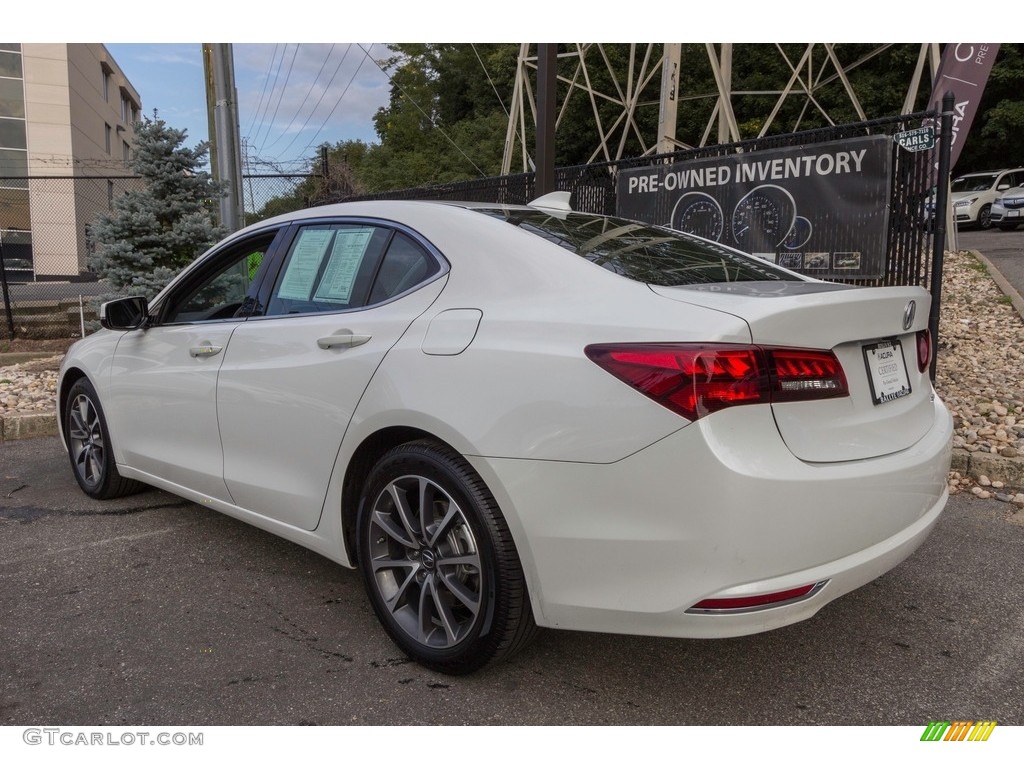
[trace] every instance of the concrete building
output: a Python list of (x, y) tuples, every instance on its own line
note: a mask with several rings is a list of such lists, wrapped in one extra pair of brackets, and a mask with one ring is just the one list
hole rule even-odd
[(126, 175), (134, 137), (132, 126), (141, 116), (141, 98), (102, 44), (30, 44), (0, 43), (0, 237), (9, 278), (43, 280), (72, 278), (87, 270), (86, 260), (90, 248), (88, 226), (98, 211), (108, 210), (120, 184), (114, 177)]

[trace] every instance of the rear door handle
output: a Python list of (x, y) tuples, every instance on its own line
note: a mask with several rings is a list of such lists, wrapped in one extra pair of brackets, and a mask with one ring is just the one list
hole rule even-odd
[(221, 352), (223, 348), (222, 346), (206, 343), (200, 346), (190, 348), (189, 353), (192, 358), (204, 358), (214, 356)]
[(355, 334), (345, 328), (336, 332), (332, 335), (320, 338), (316, 342), (321, 349), (342, 348), (352, 348), (366, 343), (371, 339), (370, 335)]

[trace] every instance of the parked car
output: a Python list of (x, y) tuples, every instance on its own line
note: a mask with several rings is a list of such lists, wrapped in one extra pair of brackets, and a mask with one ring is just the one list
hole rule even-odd
[(993, 226), (997, 226), (1001, 229), (1007, 231), (1016, 229), (1024, 219), (1024, 186), (1019, 186), (1006, 190), (992, 205), (990, 217)]
[(926, 539), (946, 503), (953, 421), (929, 382), (928, 292), (916, 287), (859, 288), (814, 280), (699, 237), (624, 219), (571, 212), (564, 193), (524, 206), (422, 202), (360, 202), (299, 211), (245, 228), (199, 258), (152, 301), (130, 296), (102, 306), (103, 330), (74, 344), (61, 367), (58, 396), (60, 425), (74, 475), (85, 494), (105, 499), (154, 485), (301, 544), (363, 574), (370, 602), (389, 635), (407, 655), (433, 670), (464, 674), (519, 650), (539, 627), (706, 639), (742, 635), (795, 623), (899, 564)]
[[(953, 179), (950, 190), (955, 222), (960, 226), (973, 226), (983, 230), (992, 227), (991, 211), (993, 205), (1001, 195), (1012, 187), (1024, 185), (1024, 167), (997, 171), (966, 174)], [(934, 216), (934, 201), (930, 207), (930, 213)]]

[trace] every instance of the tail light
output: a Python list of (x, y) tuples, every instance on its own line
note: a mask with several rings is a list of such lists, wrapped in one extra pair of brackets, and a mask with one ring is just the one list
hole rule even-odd
[(923, 372), (928, 369), (931, 359), (931, 339), (930, 330), (926, 329), (917, 332), (917, 360), (919, 371)]
[(821, 399), (848, 396), (847, 382), (840, 363), (831, 351), (728, 344), (600, 344), (587, 346), (585, 354), (605, 370), (657, 402), (691, 421), (713, 412), (735, 405)]

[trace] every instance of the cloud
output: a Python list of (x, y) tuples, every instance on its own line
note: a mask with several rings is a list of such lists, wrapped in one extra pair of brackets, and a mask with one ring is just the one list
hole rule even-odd
[(387, 103), (389, 95), (389, 81), (373, 60), (385, 57), (389, 52), (383, 45), (335, 44), (243, 44), (234, 46), (240, 129), (250, 145), (260, 154), (278, 155), (279, 159), (290, 160), (319, 144), (352, 138), (373, 140), (372, 117), (379, 107)]

